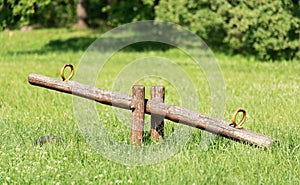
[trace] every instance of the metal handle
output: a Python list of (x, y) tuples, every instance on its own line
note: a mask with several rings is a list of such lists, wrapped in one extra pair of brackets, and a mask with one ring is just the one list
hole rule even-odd
[[(73, 77), (74, 73), (74, 68), (72, 64), (64, 64), (62, 68), (61, 69), (61, 77), (63, 81), (68, 81)], [(70, 67), (71, 71), (69, 76), (66, 78), (65, 79), (65, 75), (64, 77), (65, 69), (68, 67)]]
[[(242, 126), (244, 123), (246, 119), (246, 110), (242, 108), (240, 108), (236, 110), (232, 117), (232, 123), (229, 125), (232, 125), (236, 128), (243, 128), (243, 126)], [(242, 112), (243, 113), (243, 117), (241, 121), (237, 124), (236, 122), (236, 118), (239, 112)]]

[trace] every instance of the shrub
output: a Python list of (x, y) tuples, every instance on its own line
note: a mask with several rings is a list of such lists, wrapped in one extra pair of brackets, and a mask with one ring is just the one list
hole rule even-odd
[[(17, 28), (21, 26), (26, 26), (32, 24), (37, 24), (43, 27), (59, 27), (68, 25), (73, 24), (77, 22), (76, 8), (77, 6), (78, 0), (19, 0), (0, 0), (0, 30), (8, 27)], [(89, 22), (93, 24), (98, 24), (99, 20), (107, 18), (106, 13), (102, 12), (103, 7), (107, 6), (108, 1), (89, 0), (87, 9)]]
[(115, 0), (116, 1), (112, 0), (113, 1), (102, 9), (103, 12), (107, 13), (107, 24), (113, 26), (117, 26), (126, 23), (133, 22), (141, 20), (153, 20), (155, 16), (154, 11), (154, 6), (156, 5), (157, 1), (149, 0), (119, 0), (121, 1)]
[(4, 28), (8, 26), (25, 26), (33, 23), (34, 22), (32, 18), (37, 12), (37, 10), (42, 8), (48, 5), (52, 1), (48, 0), (0, 0), (0, 13), (1, 11), (0, 18), (0, 28)]
[(242, 53), (249, 53), (256, 54), (259, 58), (269, 60), (285, 58), (286, 59), (300, 58), (300, 40), (300, 28), (299, 1), (284, 0), (280, 1), (266, 0), (257, 1), (255, 0), (244, 1), (218, 0), (211, 1), (203, 0), (183, 1), (185, 0), (161, 0), (156, 9), (156, 20), (167, 20), (185, 26), (189, 29), (198, 34), (213, 48), (220, 45), (230, 51)]

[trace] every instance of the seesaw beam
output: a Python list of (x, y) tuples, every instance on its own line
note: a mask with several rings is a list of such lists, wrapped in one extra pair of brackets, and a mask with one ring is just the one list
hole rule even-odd
[[(178, 106), (170, 105), (152, 100), (145, 99), (145, 113), (164, 117), (166, 119), (200, 129), (237, 141), (260, 147), (267, 147), (278, 141), (268, 136), (244, 129), (238, 129), (231, 126), (229, 122), (210, 117), (188, 109)], [(98, 88), (72, 81), (65, 81), (37, 74), (29, 74), (28, 79), (30, 84), (70, 94), (90, 99), (100, 103), (117, 107), (129, 110), (133, 108), (132, 97), (128, 95)]]

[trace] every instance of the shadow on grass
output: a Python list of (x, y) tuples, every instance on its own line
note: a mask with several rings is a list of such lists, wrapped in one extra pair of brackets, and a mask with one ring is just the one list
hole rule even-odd
[(61, 52), (72, 51), (76, 52), (78, 51), (82, 51), (86, 50), (89, 46), (91, 44), (98, 38), (95, 37), (75, 37), (65, 40), (57, 39), (59, 40), (53, 40), (47, 43), (41, 50), (41, 51), (54, 52)]
[(119, 46), (124, 45), (127, 47), (121, 48), (122, 51), (129, 52), (136, 52), (159, 51), (166, 51), (174, 47), (167, 44), (162, 43), (158, 42), (139, 42), (132, 44), (128, 42), (128, 39), (123, 39), (111, 38), (103, 39), (98, 43), (92, 43), (98, 39), (95, 37), (74, 37), (66, 40), (59, 39), (50, 41), (46, 44), (40, 49), (36, 50), (9, 51), (8, 54), (25, 54), (23, 55), (30, 54), (45, 54), (55, 52), (82, 52), (86, 50), (91, 46), (100, 52), (103, 51), (119, 50)]
[[(79, 52), (83, 52), (89, 49), (89, 47), (94, 47), (96, 51), (100, 52), (111, 51), (121, 51), (130, 53), (131, 52), (149, 52), (153, 51), (156, 52), (158, 51), (165, 52), (176, 47), (165, 43), (148, 41), (133, 43), (134, 44), (129, 43), (127, 38), (114, 38), (114, 37), (103, 39), (96, 43), (97, 37), (89, 36), (83, 37), (74, 37), (67, 39), (60, 39), (52, 40), (47, 43), (40, 49), (33, 50), (28, 49), (13, 51), (11, 50), (6, 52), (9, 55), (29, 55), (33, 54), (44, 55), (51, 53)], [(217, 45), (209, 45), (209, 49), (214, 52), (223, 53), (230, 57), (237, 56), (237, 52), (232, 51), (227, 49), (229, 48), (224, 45), (221, 44)], [(195, 48), (192, 43), (191, 45), (185, 44), (187, 50), (194, 50), (200, 53), (202, 52), (206, 52), (208, 48), (204, 43), (201, 48), (197, 47)], [(255, 55), (247, 53), (239, 52), (239, 56), (252, 59)], [(121, 45), (127, 46), (120, 49), (119, 46), (123, 46)], [(175, 41), (176, 44), (180, 41)], [(174, 43), (171, 40), (170, 43)], [(261, 60), (256, 59), (260, 62)]]
[(135, 52), (156, 51), (165, 51), (173, 47), (171, 46), (163, 43), (155, 42), (139, 42), (132, 44), (128, 42), (128, 39), (116, 38), (111, 38), (101, 39), (101, 42), (97, 43), (98, 42), (92, 43), (97, 40), (97, 38), (89, 37), (78, 37), (76, 38), (72, 38), (65, 40), (55, 40), (51, 41), (47, 44), (45, 46), (42, 50), (59, 52), (62, 51), (82, 51), (86, 50), (90, 47), (88, 46), (92, 46), (94, 47), (100, 51), (103, 51), (113, 49), (117, 49), (119, 46), (124, 45), (128, 45), (125, 47), (121, 49), (127, 52)]

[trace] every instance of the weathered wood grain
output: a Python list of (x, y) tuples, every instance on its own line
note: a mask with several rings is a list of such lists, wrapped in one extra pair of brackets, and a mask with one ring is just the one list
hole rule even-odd
[[(162, 140), (164, 136), (164, 116), (162, 116), (151, 113), (151, 130), (150, 128), (151, 137), (155, 139), (157, 141)], [(165, 94), (165, 90), (164, 86), (152, 86), (150, 90), (150, 97), (152, 101), (163, 103), (164, 101)]]
[(145, 101), (145, 87), (140, 85), (137, 85), (132, 87), (132, 115), (131, 134), (131, 143), (135, 145), (141, 145), (143, 138), (144, 131), (144, 127)]

